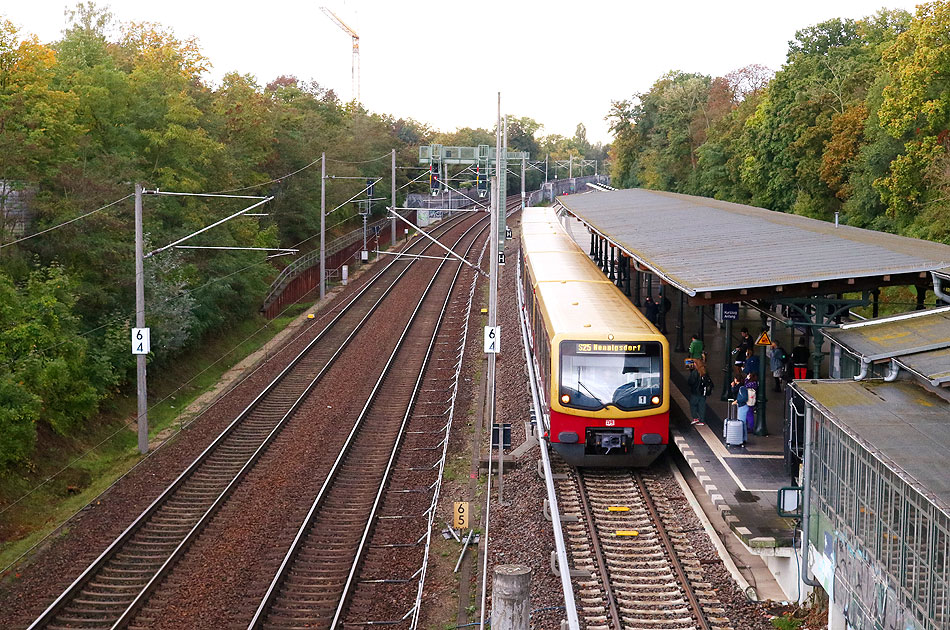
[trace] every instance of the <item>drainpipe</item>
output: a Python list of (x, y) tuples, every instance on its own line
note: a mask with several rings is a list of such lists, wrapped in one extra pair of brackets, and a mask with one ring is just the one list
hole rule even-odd
[(811, 450), (812, 436), (812, 426), (813, 408), (806, 403), (805, 416), (805, 442), (803, 484), (803, 500), (802, 513), (803, 529), (802, 564), (800, 572), (801, 581), (808, 586), (821, 587), (821, 583), (808, 576), (808, 568), (810, 521), (811, 470), (811, 464), (812, 454)]
[(895, 359), (891, 359), (890, 366), (888, 371), (884, 377), (884, 382), (888, 382), (888, 383), (896, 381), (899, 373), (900, 368)]
[(932, 272), (933, 283), (934, 287), (934, 292), (937, 298), (945, 302), (946, 303), (950, 304), (950, 295), (943, 291), (943, 281), (936, 275), (938, 274)]
[(869, 358), (861, 357), (861, 366), (859, 374), (856, 375), (852, 378), (856, 381), (860, 381), (864, 380), (867, 376), (871, 362)]

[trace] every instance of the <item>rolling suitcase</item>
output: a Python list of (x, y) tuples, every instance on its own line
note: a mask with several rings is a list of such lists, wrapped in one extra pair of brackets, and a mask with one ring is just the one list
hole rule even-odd
[(724, 438), (726, 446), (740, 446), (744, 444), (746, 440), (746, 426), (744, 421), (737, 419), (737, 407), (734, 400), (730, 400), (727, 407), (728, 411), (728, 416), (724, 423)]

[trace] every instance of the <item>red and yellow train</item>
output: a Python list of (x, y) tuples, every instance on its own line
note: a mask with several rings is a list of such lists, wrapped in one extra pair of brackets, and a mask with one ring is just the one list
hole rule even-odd
[(669, 437), (669, 346), (667, 340), (603, 274), (566, 232), (554, 210), (547, 208), (526, 208), (521, 215), (521, 288), (531, 348), (535, 365), (550, 444), (571, 466), (621, 467), (650, 465), (666, 448)]

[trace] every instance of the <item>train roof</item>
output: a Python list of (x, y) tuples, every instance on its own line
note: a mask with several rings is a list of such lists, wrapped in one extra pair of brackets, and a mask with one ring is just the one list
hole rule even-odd
[(587, 332), (598, 337), (608, 332), (620, 337), (657, 333), (645, 318), (599, 269), (565, 232), (555, 212), (549, 208), (527, 208), (522, 214), (522, 244), (534, 285), (535, 295), (542, 305), (553, 335), (567, 334), (573, 337), (582, 337)]

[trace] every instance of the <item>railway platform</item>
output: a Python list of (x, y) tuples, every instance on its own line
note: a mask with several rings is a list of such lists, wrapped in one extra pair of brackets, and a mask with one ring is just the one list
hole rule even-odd
[[(778, 516), (776, 509), (776, 493), (781, 487), (795, 485), (786, 470), (783, 446), (783, 433), (785, 394), (772, 391), (773, 382), (771, 376), (767, 379), (766, 423), (768, 435), (762, 436), (749, 432), (745, 446), (727, 446), (723, 436), (723, 422), (727, 415), (727, 402), (720, 399), (721, 384), (726, 375), (715, 367), (737, 342), (735, 338), (727, 345), (724, 331), (717, 329), (714, 321), (707, 317), (705, 323), (704, 345), (709, 358), (710, 374), (717, 388), (714, 394), (708, 397), (705, 424), (690, 425), (685, 352), (671, 351), (671, 372), (673, 384), (671, 419), (671, 438), (718, 510), (737, 536), (749, 547), (763, 554), (791, 555), (780, 550), (793, 545), (794, 522)], [(689, 307), (684, 314), (685, 325), (689, 331), (699, 330), (698, 309)], [(760, 325), (758, 314), (740, 311), (739, 328), (746, 325), (751, 330)], [(790, 340), (779, 333), (778, 341), (786, 349), (790, 347)], [(675, 331), (669, 333), (672, 349)]]

